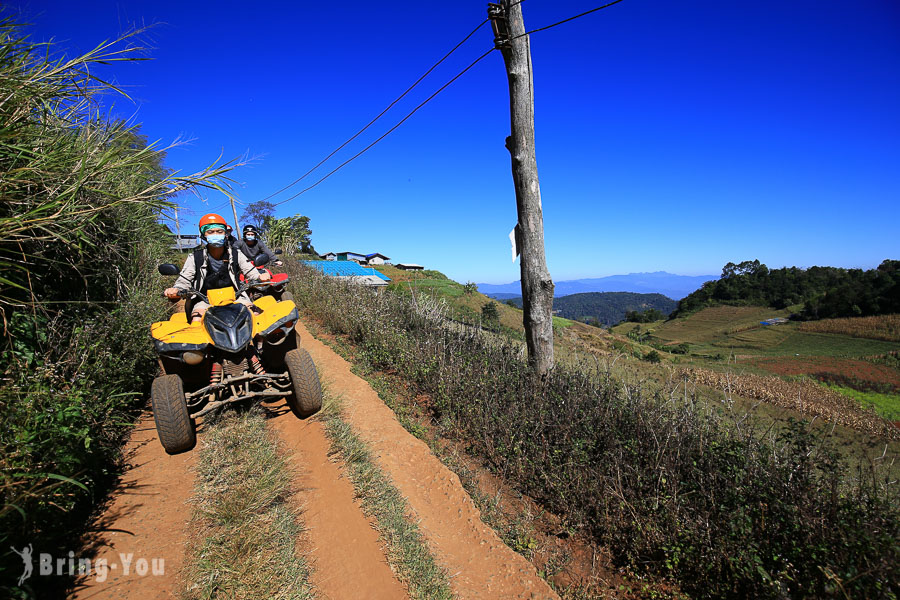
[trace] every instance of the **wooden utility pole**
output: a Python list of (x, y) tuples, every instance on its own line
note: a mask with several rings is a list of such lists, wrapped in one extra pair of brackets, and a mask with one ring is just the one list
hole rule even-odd
[(502, 0), (500, 4), (488, 4), (488, 12), (495, 32), (495, 45), (501, 50), (507, 71), (510, 96), (511, 135), (506, 139), (506, 147), (510, 151), (518, 214), (516, 245), (520, 253), (521, 282), (523, 302), (523, 316), (529, 364), (533, 371), (540, 375), (546, 374), (554, 365), (552, 310), (554, 286), (546, 265), (544, 243), (542, 210), (535, 151), (533, 84), (530, 42), (525, 30), (520, 1)]
[(174, 207), (174, 212), (176, 228), (176, 235), (177, 245), (179, 253), (182, 251), (181, 239), (180, 234), (180, 229), (178, 215), (178, 208), (176, 203)]
[(234, 233), (236, 238), (240, 239), (240, 228), (235, 206), (235, 202), (233, 198), (230, 198), (231, 207), (233, 211), (234, 219)]

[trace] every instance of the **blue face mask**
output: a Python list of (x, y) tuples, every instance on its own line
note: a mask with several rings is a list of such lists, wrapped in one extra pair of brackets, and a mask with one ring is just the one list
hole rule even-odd
[(247, 234), (246, 237), (246, 239), (248, 242), (257, 240), (256, 239), (256, 235), (254, 234)]
[(225, 242), (225, 233), (221, 234), (213, 234), (209, 235), (206, 239), (208, 245), (214, 247), (220, 247), (224, 246)]

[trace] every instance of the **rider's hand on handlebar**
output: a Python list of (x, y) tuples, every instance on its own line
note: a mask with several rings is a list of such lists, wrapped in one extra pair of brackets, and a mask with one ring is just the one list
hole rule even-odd
[(181, 290), (178, 288), (172, 287), (167, 289), (163, 292), (166, 297), (174, 300), (180, 298), (180, 294)]
[(276, 266), (280, 267), (284, 265), (283, 261), (279, 260), (277, 260), (272, 263)]
[(259, 275), (260, 281), (269, 281), (271, 277), (271, 275), (267, 272), (261, 272)]

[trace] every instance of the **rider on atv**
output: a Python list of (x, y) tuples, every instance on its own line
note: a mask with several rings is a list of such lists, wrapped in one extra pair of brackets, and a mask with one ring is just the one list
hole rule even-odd
[(243, 227), (243, 239), (235, 244), (235, 248), (239, 250), (248, 260), (253, 261), (257, 255), (262, 254), (268, 255), (270, 261), (276, 266), (282, 266), (282, 262), (277, 257), (259, 238), (258, 230), (254, 225), (248, 224)]
[[(195, 289), (205, 294), (207, 290), (231, 286), (238, 290), (240, 286), (239, 278), (241, 274), (251, 281), (267, 281), (270, 277), (268, 273), (260, 273), (251, 261), (233, 247), (226, 244), (226, 230), (227, 224), (224, 218), (216, 214), (207, 214), (200, 219), (199, 226), (201, 236), (206, 242), (206, 248), (197, 248), (186, 260), (180, 274), (173, 287), (166, 289), (164, 294), (171, 299), (179, 299), (179, 290)], [(205, 301), (196, 299), (186, 301), (186, 310), (192, 322), (200, 319), (210, 306)], [(252, 309), (253, 303), (244, 291), (236, 300)]]

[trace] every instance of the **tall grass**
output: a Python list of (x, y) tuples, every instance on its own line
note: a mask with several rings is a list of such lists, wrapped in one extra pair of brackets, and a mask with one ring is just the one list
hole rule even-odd
[(675, 581), (692, 596), (716, 598), (851, 597), (896, 597), (900, 567), (900, 494), (878, 463), (851, 473), (825, 439), (818, 438), (802, 423), (794, 423), (766, 436), (746, 421), (713, 410), (684, 391), (683, 382), (672, 382), (668, 390), (653, 388), (639, 380), (617, 381), (606, 368), (557, 368), (541, 380), (533, 379), (517, 346), (487, 341), (478, 331), (447, 328), (440, 306), (350, 286), (305, 270), (293, 270), (294, 295), (303, 308), (333, 332), (347, 336), (373, 367), (403, 376), (417, 392), (430, 395), (435, 419), (519, 488), (611, 548), (622, 563)]
[(174, 175), (164, 167), (165, 150), (146, 142), (137, 126), (109, 119), (103, 111), (103, 95), (120, 93), (114, 86), (95, 77), (96, 66), (141, 58), (136, 32), (77, 57), (62, 57), (53, 46), (32, 44), (19, 26), (7, 18), (0, 23), (0, 326), (0, 597), (46, 596), (69, 583), (53, 577), (32, 577), (21, 590), (15, 584), (23, 563), (9, 548), (32, 544), (35, 551), (65, 556), (88, 514), (113, 481), (120, 444), (156, 368), (147, 326), (164, 311), (157, 292), (162, 286), (154, 268), (168, 241), (158, 220), (170, 206), (173, 193), (202, 186), (227, 190), (229, 164), (211, 167), (189, 176)]
[(109, 119), (102, 111), (103, 96), (121, 91), (92, 74), (98, 65), (137, 60), (145, 50), (137, 44), (139, 30), (112, 42), (104, 42), (86, 54), (70, 58), (56, 53), (52, 44), (31, 44), (20, 27), (8, 19), (0, 21), (0, 195), (0, 310), (6, 319), (11, 308), (24, 306), (36, 296), (41, 300), (73, 300), (68, 284), (73, 284), (86, 300), (115, 298), (117, 272), (108, 263), (115, 260), (122, 269), (129, 267), (129, 253), (162, 211), (172, 206), (168, 200), (176, 193), (202, 186), (228, 192), (227, 172), (233, 164), (211, 165), (202, 172), (185, 176), (172, 173), (162, 165), (166, 149), (148, 143), (140, 134), (140, 126)]

